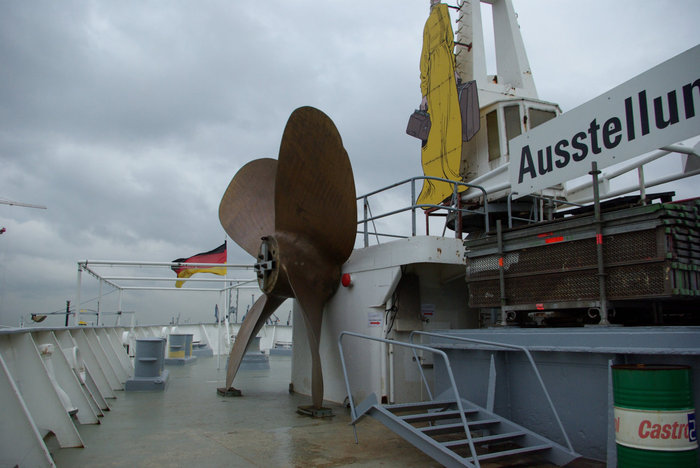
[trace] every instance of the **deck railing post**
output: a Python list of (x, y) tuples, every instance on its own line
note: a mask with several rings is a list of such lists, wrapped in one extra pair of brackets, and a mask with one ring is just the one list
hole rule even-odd
[(364, 243), (364, 247), (368, 247), (369, 243), (368, 228), (368, 199), (366, 195), (363, 199), (364, 224), (364, 228), (363, 229), (364, 233), (364, 237), (363, 239)]
[(411, 200), (412, 222), (412, 229), (411, 233), (412, 237), (416, 236), (416, 205), (415, 182), (416, 178), (411, 178)]
[(592, 175), (593, 181), (594, 209), (594, 215), (596, 230), (596, 247), (597, 265), (599, 289), (600, 303), (600, 325), (609, 325), (607, 307), (606, 287), (605, 282), (606, 275), (604, 263), (602, 226), (603, 226), (601, 215), (599, 188), (599, 177), (600, 171), (597, 166), (597, 162), (593, 161), (591, 165), (591, 170), (588, 174)]
[(81, 291), (82, 269), (82, 265), (78, 262), (77, 282), (75, 308), (75, 318), (74, 325), (79, 325), (80, 319), (80, 309)]

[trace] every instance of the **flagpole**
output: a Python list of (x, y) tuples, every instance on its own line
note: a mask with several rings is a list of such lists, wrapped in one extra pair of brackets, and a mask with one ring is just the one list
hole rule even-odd
[[(221, 321), (217, 316), (217, 366), (217, 370), (220, 370), (221, 344)], [(221, 297), (221, 291), (219, 294), (219, 300)]]
[(122, 309), (122, 302), (123, 290), (119, 288), (118, 303), (118, 310), (117, 321), (116, 325), (119, 326), (121, 321)]
[(104, 283), (103, 279), (100, 279), (99, 284), (99, 292), (97, 304), (97, 326), (102, 325), (101, 314), (101, 306), (103, 287), (103, 283)]
[(75, 326), (79, 325), (80, 319), (80, 310), (81, 290), (82, 268), (79, 262), (78, 266), (77, 279), (77, 285), (75, 309), (75, 320), (74, 324)]
[[(217, 318), (218, 345), (217, 360), (217, 370), (220, 370), (221, 366), (220, 365), (222, 350), (221, 322), (226, 319), (228, 312), (227, 306), (225, 309), (224, 316)], [(227, 239), (225, 235), (224, 244), (227, 256), (228, 251), (227, 246)], [(224, 280), (228, 280), (228, 267), (224, 276)], [(221, 295), (225, 289), (220, 291), (219, 295), (219, 299), (221, 299)], [(228, 260), (228, 258), (225, 259)]]

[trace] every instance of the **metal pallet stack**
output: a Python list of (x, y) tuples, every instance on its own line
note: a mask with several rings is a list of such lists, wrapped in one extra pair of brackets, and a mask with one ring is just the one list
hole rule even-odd
[(593, 215), (580, 215), (504, 231), (499, 242), (496, 235), (465, 242), (467, 261), (467, 282), (469, 286), (469, 302), (471, 307), (494, 307), (515, 306), (535, 310), (550, 308), (589, 307), (592, 301), (599, 301), (598, 268), (595, 243), (602, 241), (607, 300), (674, 299), (687, 299), (700, 297), (700, 199), (694, 199), (681, 202), (646, 205), (602, 213), (602, 239), (596, 237), (596, 227)]

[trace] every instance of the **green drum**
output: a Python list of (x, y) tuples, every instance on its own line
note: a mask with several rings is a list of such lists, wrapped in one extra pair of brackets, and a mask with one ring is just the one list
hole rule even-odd
[(697, 440), (694, 406), (691, 385), (691, 370), (689, 366), (669, 365), (612, 365), (614, 401), (614, 416), (618, 461), (618, 467), (685, 467), (694, 468), (698, 467)]

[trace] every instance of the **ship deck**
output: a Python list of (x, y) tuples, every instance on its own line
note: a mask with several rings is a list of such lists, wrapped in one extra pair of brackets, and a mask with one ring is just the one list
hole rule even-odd
[[(240, 370), (235, 385), (243, 391), (244, 397), (220, 397), (215, 389), (223, 384), (225, 377), (225, 358), (201, 357), (193, 364), (182, 366), (167, 366), (170, 376), (165, 392), (118, 392), (116, 399), (109, 400), (110, 410), (106, 412), (99, 425), (82, 425), (79, 429), (85, 448), (51, 450), (57, 467), (95, 466), (108, 467), (162, 466), (257, 467), (283, 466), (314, 467), (372, 466), (397, 467), (436, 467), (441, 466), (375, 420), (365, 416), (357, 425), (359, 444), (355, 444), (349, 409), (329, 402), (323, 403), (333, 410), (334, 418), (315, 419), (295, 413), (297, 406), (309, 405), (309, 397), (288, 392), (291, 372), (291, 356), (271, 355), (269, 370)], [(488, 463), (482, 467), (504, 466), (498, 463)], [(575, 466), (602, 466), (577, 463)]]
[(51, 450), (57, 467), (90, 466), (117, 467), (152, 466), (266, 467), (273, 466), (393, 466), (416, 467), (441, 466), (372, 419), (364, 418), (358, 424), (359, 445), (355, 443), (348, 409), (336, 404), (324, 403), (333, 410), (334, 417), (314, 419), (296, 413), (296, 407), (309, 404), (309, 397), (288, 392), (292, 357), (271, 355), (269, 370), (240, 370), (235, 384), (244, 392), (244, 397), (222, 397), (216, 394), (216, 388), (223, 385), (225, 377), (225, 356), (219, 363), (216, 357), (200, 358), (193, 364), (182, 366), (167, 366), (170, 376), (165, 392), (118, 392), (117, 398), (109, 401), (110, 411), (106, 412), (99, 425), (84, 425), (79, 428), (85, 448)]

